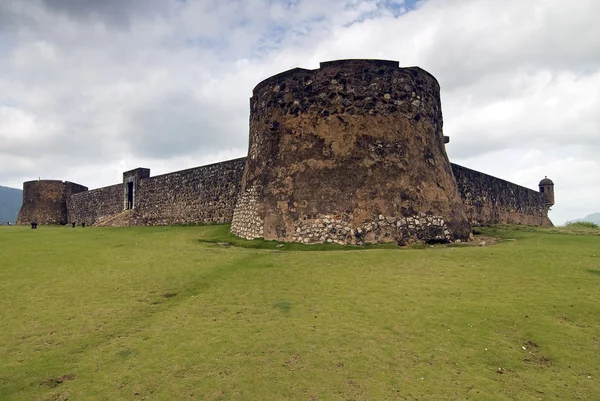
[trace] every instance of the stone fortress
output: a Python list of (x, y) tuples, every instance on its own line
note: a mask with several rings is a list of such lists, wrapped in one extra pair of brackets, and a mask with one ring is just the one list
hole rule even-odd
[(255, 87), (250, 102), (250, 137), (247, 157), (152, 177), (149, 169), (139, 168), (123, 173), (123, 181), (116, 185), (92, 190), (70, 182), (43, 180), (24, 182), (23, 203), (17, 223), (60, 224), (74, 223), (101, 226), (206, 224), (231, 223), (231, 233), (246, 239), (261, 238), (288, 242), (357, 244), (379, 242), (395, 242), (401, 244), (412, 241), (443, 242), (469, 239), (472, 226), (497, 223), (551, 226), (547, 211), (554, 203), (554, 184), (547, 177), (540, 182), (538, 192), (449, 162), (445, 149), (449, 139), (443, 135), (439, 84), (432, 75), (417, 67), (400, 68), (397, 61), (356, 59), (324, 62), (315, 70), (296, 68), (266, 79)]

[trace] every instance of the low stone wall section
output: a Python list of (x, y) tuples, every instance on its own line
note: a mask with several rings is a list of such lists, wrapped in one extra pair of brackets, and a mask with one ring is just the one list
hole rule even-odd
[(228, 161), (185, 170), (140, 180), (135, 202), (135, 211), (144, 220), (147, 225), (163, 225), (229, 223), (231, 222), (245, 164), (245, 157)]
[(123, 210), (123, 184), (118, 184), (110, 186), (87, 191), (72, 195), (67, 203), (69, 222), (78, 224), (85, 223), (88, 225), (92, 225), (100, 220), (105, 219)]
[(451, 164), (454, 175), (470, 221), (472, 225), (493, 224), (515, 224), (545, 226), (553, 226), (548, 216), (548, 207), (546, 197), (541, 193), (489, 175), (455, 164)]

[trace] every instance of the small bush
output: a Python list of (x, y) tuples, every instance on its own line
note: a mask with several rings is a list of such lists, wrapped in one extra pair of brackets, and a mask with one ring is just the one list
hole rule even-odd
[(570, 222), (565, 225), (566, 227), (575, 228), (591, 228), (595, 229), (599, 228), (599, 226), (592, 222), (579, 221), (575, 222)]

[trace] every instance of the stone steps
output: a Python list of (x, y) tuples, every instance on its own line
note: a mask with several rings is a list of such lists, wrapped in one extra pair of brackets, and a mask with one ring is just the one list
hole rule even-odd
[(125, 210), (121, 212), (114, 215), (102, 218), (97, 221), (94, 225), (96, 227), (124, 227), (145, 225), (145, 223), (140, 215), (134, 210)]

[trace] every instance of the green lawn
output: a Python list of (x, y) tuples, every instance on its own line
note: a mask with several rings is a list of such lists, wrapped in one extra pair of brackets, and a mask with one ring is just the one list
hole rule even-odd
[(228, 226), (200, 227), (79, 228), (61, 227), (0, 227), (0, 399), (21, 400), (141, 399), (342, 400), (433, 399), (598, 399), (600, 395), (600, 238), (598, 228), (567, 234), (558, 229), (498, 228), (484, 230), (484, 234), (502, 238), (492, 246), (451, 246), (419, 249), (306, 246), (236, 240), (227, 234)]

